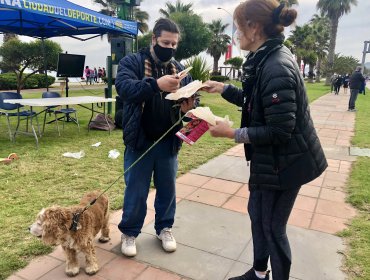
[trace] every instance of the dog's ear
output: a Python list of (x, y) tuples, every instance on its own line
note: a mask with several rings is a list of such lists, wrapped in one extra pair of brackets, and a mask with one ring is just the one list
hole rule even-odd
[(44, 216), (44, 220), (42, 225), (43, 229), (42, 239), (45, 244), (54, 245), (59, 244), (58, 241), (62, 239), (68, 232), (71, 222), (71, 213), (65, 208), (57, 207), (53, 207), (45, 210), (43, 216)]

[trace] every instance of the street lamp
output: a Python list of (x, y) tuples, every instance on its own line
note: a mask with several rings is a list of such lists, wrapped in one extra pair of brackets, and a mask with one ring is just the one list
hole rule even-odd
[[(227, 10), (221, 7), (217, 7), (217, 9), (225, 11), (228, 15), (229, 14), (232, 20), (232, 24), (231, 39), (232, 43), (231, 41), (231, 46), (234, 45), (234, 33), (236, 29), (236, 28), (234, 24), (233, 17), (232, 13), (231, 13)], [(230, 57), (232, 57), (232, 46), (231, 48), (231, 52)]]
[(223, 10), (227, 13), (233, 18), (233, 16), (230, 12), (225, 9), (221, 7), (217, 7), (217, 9)]

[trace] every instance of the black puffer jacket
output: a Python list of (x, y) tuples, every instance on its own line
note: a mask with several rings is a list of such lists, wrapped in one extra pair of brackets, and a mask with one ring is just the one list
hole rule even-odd
[[(123, 101), (123, 119), (122, 123), (124, 144), (128, 147), (135, 150), (145, 150), (154, 142), (146, 137), (142, 123), (143, 108), (146, 101), (158, 99), (171, 104), (165, 106), (167, 107), (172, 106), (174, 119), (172, 120), (173, 124), (177, 121), (179, 114), (179, 106), (173, 106), (176, 102), (157, 97), (161, 94), (156, 81), (153, 77), (144, 77), (144, 62), (148, 55), (148, 50), (144, 49), (139, 52), (125, 56), (119, 63), (115, 85), (117, 92)], [(181, 146), (181, 140), (175, 136), (175, 132), (181, 128), (182, 122), (170, 132), (173, 142), (173, 152), (177, 153)], [(192, 81), (191, 75), (189, 75), (181, 81), (181, 87)], [(178, 72), (184, 69), (182, 65), (175, 61), (172, 62), (177, 67)], [(160, 107), (157, 112), (160, 113)]]
[[(247, 160), (251, 160), (251, 169), (249, 183), (249, 189), (285, 189), (297, 187), (309, 182), (318, 177), (328, 166), (311, 118), (303, 79), (299, 72), (298, 67), (289, 50), (283, 46), (278, 46), (268, 53), (257, 67), (257, 79), (253, 90), (251, 102), (249, 107), (248, 134), (251, 144), (245, 144)], [(243, 104), (244, 94), (241, 90), (230, 85), (221, 95), (227, 100), (239, 106), (248, 106), (248, 104)]]
[(349, 85), (350, 89), (361, 89), (365, 81), (365, 79), (361, 72), (360, 71), (356, 71), (350, 76)]

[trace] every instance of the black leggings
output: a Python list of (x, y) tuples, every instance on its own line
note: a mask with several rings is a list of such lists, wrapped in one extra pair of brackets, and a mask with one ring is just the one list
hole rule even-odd
[(252, 233), (254, 252), (254, 261), (253, 268), (258, 271), (266, 271), (269, 257), (270, 258), (273, 280), (288, 280), (291, 266), (291, 252), (289, 243), (286, 232), (286, 227), (290, 214), (299, 191), (300, 187), (292, 189), (279, 191), (271, 190), (251, 190), (248, 206), (248, 211), (250, 216), (252, 228)]

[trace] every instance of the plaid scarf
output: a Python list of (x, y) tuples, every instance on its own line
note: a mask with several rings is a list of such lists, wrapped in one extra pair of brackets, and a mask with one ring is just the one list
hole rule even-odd
[(144, 66), (144, 76), (147, 77), (152, 77), (156, 79), (168, 74), (173, 75), (177, 74), (177, 69), (174, 64), (170, 61), (170, 62), (166, 64), (162, 64), (156, 63), (155, 62), (151, 55), (149, 47), (142, 51), (144, 52), (147, 58), (145, 59)]

